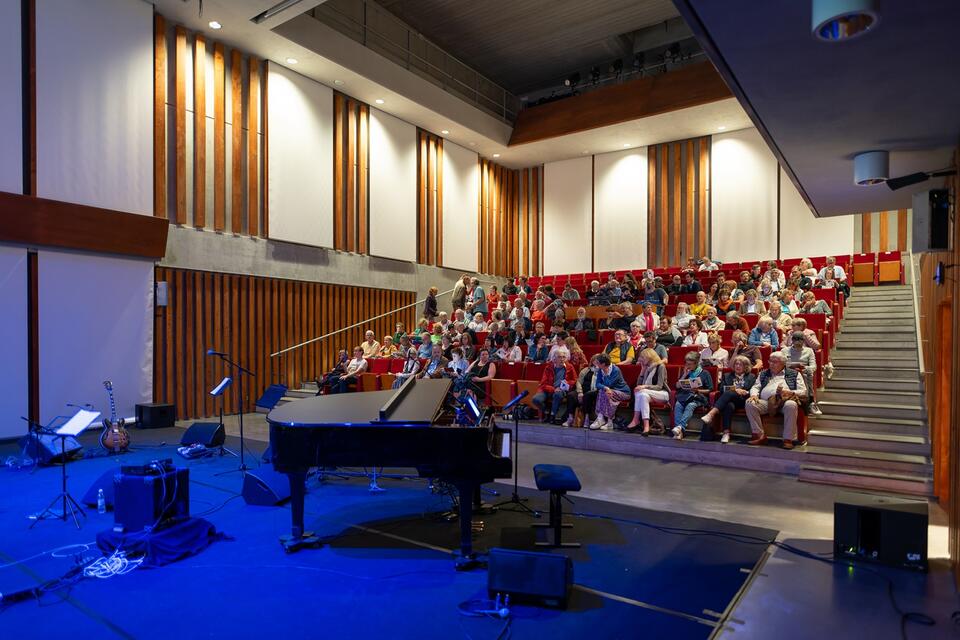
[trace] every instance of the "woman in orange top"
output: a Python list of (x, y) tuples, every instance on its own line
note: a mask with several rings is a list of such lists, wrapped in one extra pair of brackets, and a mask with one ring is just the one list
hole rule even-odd
[(725, 287), (720, 290), (717, 302), (715, 306), (718, 315), (725, 316), (728, 310), (734, 307), (734, 304), (729, 290)]
[(496, 285), (491, 285), (488, 293), (486, 297), (490, 309), (495, 309), (500, 301), (499, 296), (498, 289)]
[(547, 317), (544, 310), (545, 304), (542, 299), (538, 299), (533, 302), (531, 317), (531, 321), (535, 324), (538, 322), (547, 322)]

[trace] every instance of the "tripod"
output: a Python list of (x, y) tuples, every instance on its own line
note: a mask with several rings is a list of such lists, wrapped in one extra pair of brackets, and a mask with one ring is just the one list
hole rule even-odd
[(513, 461), (514, 465), (513, 474), (513, 490), (511, 496), (507, 499), (495, 504), (494, 508), (527, 513), (537, 518), (541, 516), (540, 512), (530, 507), (526, 504), (527, 498), (520, 497), (518, 491), (519, 435), (519, 414), (515, 406), (530, 392), (524, 391), (504, 406), (504, 411), (512, 409), (514, 421), (513, 442)]
[[(226, 353), (216, 351), (208, 348), (207, 355), (214, 355), (220, 357), (222, 361), (231, 367), (236, 369), (238, 381), (238, 413), (240, 437), (239, 465), (237, 469), (221, 473), (216, 475), (221, 475), (238, 471), (244, 476), (249, 469), (245, 462), (245, 443), (243, 418), (244, 408), (244, 374), (255, 378), (255, 374), (238, 363), (231, 360)], [(221, 425), (222, 423), (222, 402), (221, 404)], [(222, 390), (218, 384), (218, 389)]]

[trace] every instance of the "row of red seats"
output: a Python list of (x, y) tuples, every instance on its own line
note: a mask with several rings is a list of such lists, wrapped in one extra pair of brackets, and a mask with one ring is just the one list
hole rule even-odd
[(872, 284), (876, 286), (882, 283), (896, 282), (901, 284), (905, 284), (905, 275), (902, 262), (902, 255), (900, 251), (889, 251), (876, 253), (860, 253), (853, 256), (852, 272), (849, 277), (852, 285)]

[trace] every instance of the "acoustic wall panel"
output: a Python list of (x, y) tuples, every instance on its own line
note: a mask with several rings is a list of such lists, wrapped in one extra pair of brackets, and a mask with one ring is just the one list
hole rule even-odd
[(27, 251), (23, 248), (0, 245), (0, 299), (4, 311), (0, 315), (0, 342), (3, 346), (3, 356), (0, 361), (0, 439), (16, 436), (26, 431), (26, 424), (18, 417), (28, 415), (27, 292)]
[(443, 253), (443, 266), (475, 272), (478, 268), (477, 226), (478, 222), (479, 172), (478, 154), (445, 140), (443, 148), (443, 231), (442, 239)]
[(333, 197), (333, 91), (325, 86), (273, 63), (268, 65), (268, 169), (269, 236), (275, 239), (316, 246), (331, 247), (333, 243), (332, 201)]
[(153, 261), (55, 251), (40, 251), (38, 258), (38, 306), (40, 398), (40, 417), (43, 422), (67, 411), (66, 402), (93, 404), (107, 416), (110, 408), (102, 382), (110, 379), (114, 384), (118, 412), (121, 417), (133, 416), (135, 403), (151, 402), (153, 370)]
[[(0, 138), (3, 142), (0, 146), (0, 191), (22, 193), (22, 108), (21, 75), (20, 2), (0, 2), (0, 85), (3, 89), (0, 93)], [(0, 438), (4, 427), (0, 424)]]
[(37, 188), (41, 197), (148, 215), (153, 213), (153, 12), (151, 4), (124, 0), (37, 0), (36, 9)]
[(647, 147), (594, 155), (594, 270), (601, 271), (637, 268), (647, 264), (647, 226), (648, 222), (647, 165)]
[(855, 215), (835, 216), (819, 218), (814, 217), (812, 213), (787, 175), (780, 168), (780, 229), (780, 256), (786, 258), (847, 254), (854, 253), (854, 235)]
[(543, 193), (543, 275), (562, 274), (592, 271), (591, 259), (592, 207), (593, 202), (592, 185), (592, 157), (584, 157), (549, 163), (544, 164)]
[(750, 128), (712, 136), (711, 210), (712, 220), (712, 258), (723, 261), (740, 261), (775, 257), (777, 253), (777, 183), (778, 163), (755, 128)]
[(370, 143), (369, 190), (369, 235), (370, 251), (372, 255), (408, 261), (416, 261), (417, 171), (417, 134), (416, 127), (377, 109), (371, 108), (369, 118)]

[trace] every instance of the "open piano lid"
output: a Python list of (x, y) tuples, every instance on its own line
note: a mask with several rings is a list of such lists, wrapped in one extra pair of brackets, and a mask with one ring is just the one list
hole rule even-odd
[(358, 392), (320, 396), (294, 401), (273, 409), (267, 416), (269, 422), (289, 427), (342, 426), (405, 426), (418, 427), (429, 426), (436, 418), (451, 384), (449, 379), (414, 379), (402, 385), (399, 389), (373, 392)]

